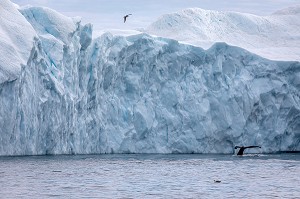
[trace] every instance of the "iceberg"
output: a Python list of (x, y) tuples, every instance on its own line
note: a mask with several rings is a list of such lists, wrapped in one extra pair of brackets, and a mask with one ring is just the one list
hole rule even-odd
[[(7, 0), (2, 0), (4, 11), (0, 13), (0, 17), (17, 19), (13, 21), (1, 21), (1, 57), (10, 58), (0, 62), (0, 155), (93, 154), (118, 153), (233, 153), (234, 145), (262, 145), (262, 152), (269, 153), (284, 151), (300, 151), (300, 63), (296, 61), (272, 61), (252, 53), (242, 48), (229, 45), (225, 43), (216, 43), (206, 50), (199, 47), (181, 43), (176, 40), (151, 36), (144, 33), (125, 37), (106, 33), (94, 39), (92, 37), (92, 24), (82, 25), (79, 18), (70, 18), (48, 8), (32, 7), (18, 8)], [(21, 32), (15, 31), (17, 26)]]
[(147, 27), (146, 32), (153, 35), (175, 39), (182, 42), (202, 47), (206, 49), (210, 48), (216, 41), (221, 42), (226, 42), (227, 44), (241, 47), (261, 56), (269, 59), (283, 61), (292, 61), (290, 60), (300, 61), (299, 47), (300, 45), (300, 19), (300, 6), (296, 6), (280, 10), (268, 16), (259, 16), (251, 14), (235, 12), (223, 12), (211, 10), (205, 10), (198, 8), (191, 8), (183, 10), (179, 12), (164, 15)]

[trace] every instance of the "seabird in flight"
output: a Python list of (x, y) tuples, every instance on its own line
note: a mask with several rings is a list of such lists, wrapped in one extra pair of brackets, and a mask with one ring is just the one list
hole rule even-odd
[(131, 15), (133, 14), (128, 14), (123, 17), (124, 19), (124, 23), (125, 23), (127, 18)]

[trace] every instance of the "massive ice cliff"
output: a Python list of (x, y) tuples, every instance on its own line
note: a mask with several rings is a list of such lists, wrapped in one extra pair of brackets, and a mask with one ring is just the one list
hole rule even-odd
[(18, 10), (7, 0), (2, 0), (0, 17), (7, 20), (1, 20), (0, 105), (0, 155), (72, 154), (127, 153), (232, 153), (234, 145), (262, 145), (262, 152), (300, 151), (300, 63), (293, 61), (270, 61), (237, 47), (233, 47), (223, 43), (217, 43), (207, 50), (193, 46), (181, 44), (174, 40), (154, 37), (144, 34), (125, 37), (112, 35), (108, 33), (92, 41), (92, 28), (90, 24), (81, 25), (80, 20), (68, 18), (48, 8), (29, 7)]

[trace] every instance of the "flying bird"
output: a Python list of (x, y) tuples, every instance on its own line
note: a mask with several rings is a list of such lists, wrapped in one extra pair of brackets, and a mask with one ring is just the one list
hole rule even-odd
[(124, 19), (124, 23), (125, 23), (127, 18), (131, 15), (133, 14), (128, 14), (123, 17)]

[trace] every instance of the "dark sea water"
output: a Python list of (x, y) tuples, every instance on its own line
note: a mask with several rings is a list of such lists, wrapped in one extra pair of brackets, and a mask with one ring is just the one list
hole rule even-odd
[(276, 155), (251, 155), (240, 157), (229, 155), (104, 155), (50, 156), (16, 157), (0, 157), (0, 198), (273, 198), (300, 198), (300, 154), (280, 154)]

